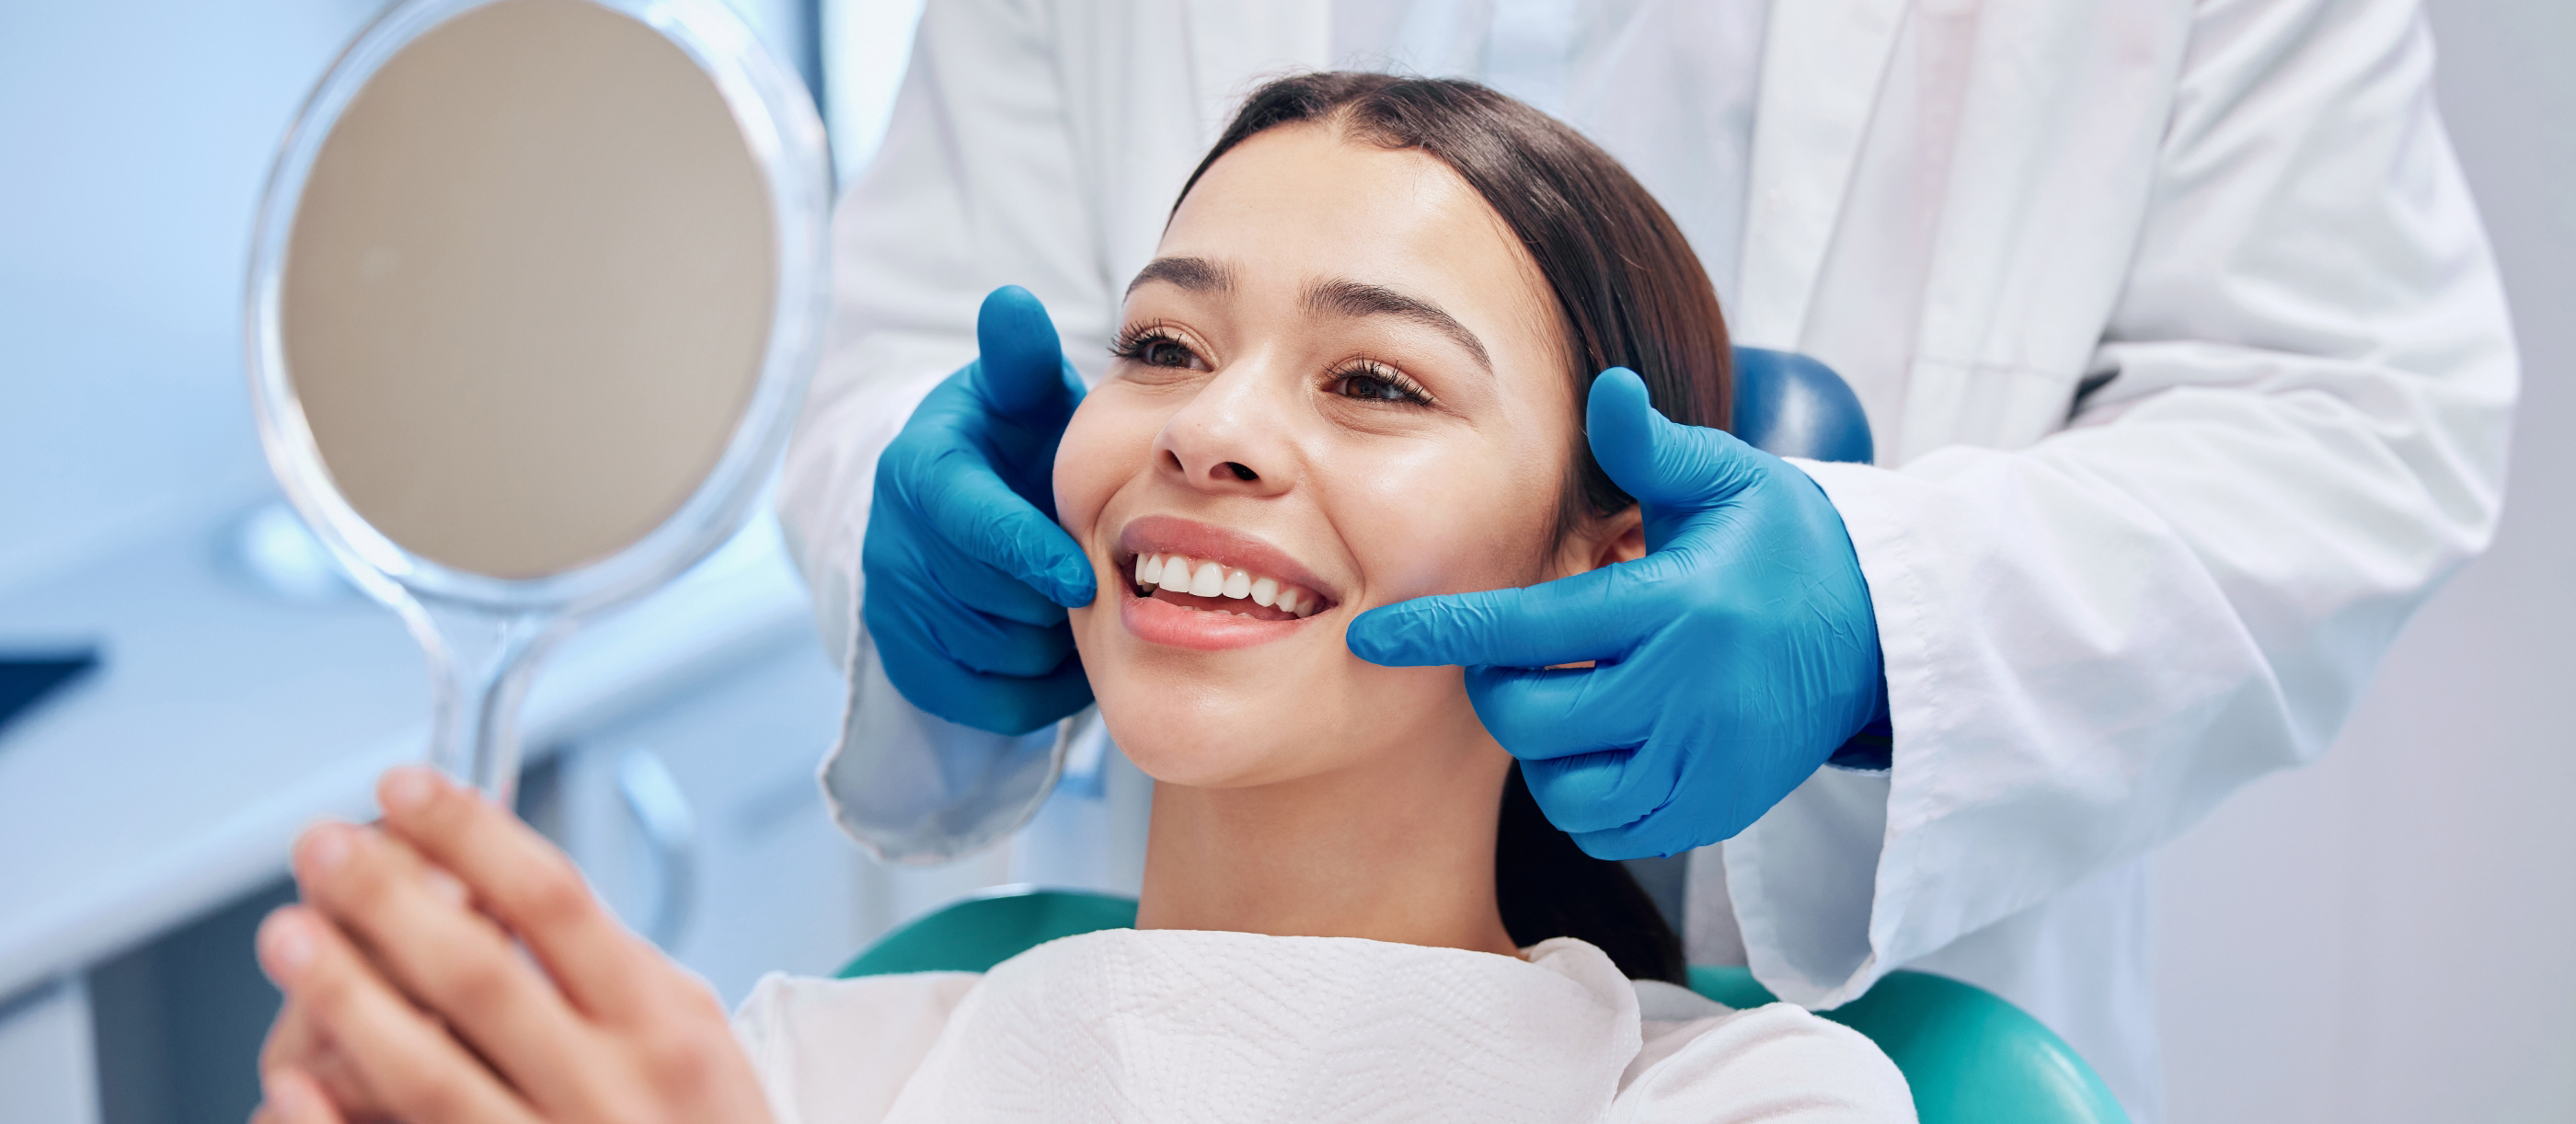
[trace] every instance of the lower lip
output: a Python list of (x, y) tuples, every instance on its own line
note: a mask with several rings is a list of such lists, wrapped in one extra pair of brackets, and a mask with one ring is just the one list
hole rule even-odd
[(1121, 607), (1122, 623), (1131, 633), (1148, 642), (1199, 650), (1224, 650), (1255, 646), (1287, 637), (1317, 617), (1282, 620), (1259, 620), (1222, 612), (1187, 608), (1149, 597), (1141, 597), (1125, 594)]

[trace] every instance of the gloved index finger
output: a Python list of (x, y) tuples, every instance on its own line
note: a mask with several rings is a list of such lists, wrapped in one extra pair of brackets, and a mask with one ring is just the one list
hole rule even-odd
[(920, 505), (932, 531), (963, 553), (1033, 587), (1060, 606), (1072, 608), (1089, 604), (1097, 594), (1097, 576), (1076, 542), (1059, 525), (1012, 489), (985, 463), (954, 449), (935, 475), (939, 488)]
[(1424, 597), (1380, 607), (1358, 616), (1349, 627), (1346, 640), (1355, 655), (1383, 666), (1496, 666), (1530, 668), (1619, 658), (1653, 628), (1632, 606), (1620, 606), (1615, 595), (1624, 581), (1613, 566), (1522, 588)]

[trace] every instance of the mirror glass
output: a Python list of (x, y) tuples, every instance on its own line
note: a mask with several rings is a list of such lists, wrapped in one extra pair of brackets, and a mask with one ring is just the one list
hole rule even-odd
[(282, 310), (288, 376), (332, 481), (361, 518), (403, 547), (448, 566), (501, 577), (544, 577), (613, 555), (671, 516), (709, 472), (738, 425), (766, 351), (775, 268), (766, 187), (719, 91), (677, 46), (633, 18), (577, 0), (513, 0), (470, 11), (430, 30), (381, 67), (335, 122), (305, 185), (289, 241)]
[(509, 719), (533, 659), (582, 615), (649, 590), (703, 556), (738, 527), (773, 463), (814, 351), (829, 183), (820, 125), (802, 86), (722, 7), (679, 0), (418, 0), (395, 7), (358, 39), (324, 80), (288, 138), (264, 205), (251, 286), (253, 381), (270, 460), (296, 508), (370, 592), (402, 611), (429, 650), (441, 690), (432, 755), (453, 772), (500, 795), (516, 773)]

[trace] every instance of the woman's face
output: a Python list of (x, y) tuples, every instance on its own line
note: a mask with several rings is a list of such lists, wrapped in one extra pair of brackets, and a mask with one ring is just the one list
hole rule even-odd
[(1472, 713), (1458, 668), (1385, 668), (1357, 659), (1344, 643), (1348, 622), (1369, 608), (1426, 595), (1531, 584), (1567, 568), (1550, 543), (1573, 440), (1574, 397), (1558, 313), (1526, 253), (1476, 192), (1434, 157), (1343, 140), (1328, 127), (1308, 123), (1263, 132), (1216, 161), (1191, 192), (1127, 294), (1117, 360), (1071, 421), (1055, 463), (1059, 518), (1094, 561), (1102, 595), (1071, 618), (1084, 665), (1115, 740), (1144, 771), (1165, 782), (1204, 787), (1256, 785), (1310, 776), (1419, 747), (1460, 746), (1501, 759)]

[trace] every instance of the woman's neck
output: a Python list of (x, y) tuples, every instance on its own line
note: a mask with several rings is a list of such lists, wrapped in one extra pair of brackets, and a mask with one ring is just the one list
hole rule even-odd
[(1155, 790), (1138, 927), (1240, 931), (1275, 935), (1338, 936), (1516, 954), (1495, 902), (1494, 853), (1501, 783), (1508, 763), (1499, 747), (1480, 737), (1483, 745), (1385, 754), (1362, 766), (1274, 784), (1239, 788), (1195, 788), (1165, 784)]

